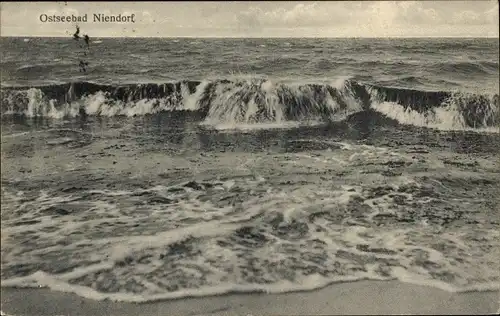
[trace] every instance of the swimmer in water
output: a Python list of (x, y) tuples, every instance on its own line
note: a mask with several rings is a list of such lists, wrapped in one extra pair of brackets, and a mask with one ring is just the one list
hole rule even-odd
[(84, 36), (84, 40), (87, 46), (87, 48), (89, 48), (89, 44), (90, 40), (89, 36), (85, 34)]
[(80, 39), (79, 32), (80, 34), (80, 29), (78, 25), (76, 27), (76, 31), (73, 35), (73, 38), (78, 41)]
[(80, 65), (80, 72), (86, 72), (86, 65), (87, 67), (89, 63), (87, 62), (83, 62), (85, 61), (80, 60), (79, 67)]

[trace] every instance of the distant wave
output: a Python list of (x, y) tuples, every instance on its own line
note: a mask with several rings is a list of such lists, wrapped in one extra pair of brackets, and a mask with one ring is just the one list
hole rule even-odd
[[(323, 121), (342, 120), (351, 114), (372, 109), (404, 124), (417, 125), (443, 129), (461, 129), (498, 128), (500, 124), (500, 116), (498, 94), (489, 95), (441, 91), (424, 91), (372, 85), (365, 84), (351, 80), (343, 80), (329, 84), (282, 83), (260, 78), (228, 79), (204, 81), (183, 81), (159, 84), (102, 85), (89, 82), (79, 82), (33, 87), (21, 87), (1, 88), (1, 115), (20, 115), (28, 117), (42, 117), (59, 118), (83, 115), (112, 116), (131, 116), (152, 114), (164, 111), (197, 111), (205, 118), (205, 124), (224, 124), (235, 125), (242, 124), (298, 122), (305, 121)], [(408, 81), (416, 80), (409, 76)]]
[(497, 62), (485, 61), (479, 61), (475, 62), (469, 61), (462, 62), (458, 62), (436, 63), (426, 67), (433, 69), (444, 72), (459, 73), (470, 75), (491, 74), (498, 74), (499, 65)]
[(73, 65), (73, 64), (67, 62), (63, 63), (59, 62), (62, 60), (58, 59), (54, 59), (53, 62), (36, 64), (26, 64), (22, 66), (16, 68), (16, 71), (20, 73), (31, 74), (29, 75), (38, 74), (42, 74), (49, 73), (55, 69), (57, 69), (55, 67), (63, 68), (63, 69), (74, 66)]

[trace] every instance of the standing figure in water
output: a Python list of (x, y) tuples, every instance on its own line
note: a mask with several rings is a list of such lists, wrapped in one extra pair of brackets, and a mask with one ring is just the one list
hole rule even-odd
[(86, 65), (87, 67), (89, 63), (84, 61), (80, 60), (79, 67), (80, 65), (80, 72), (86, 72)]
[(86, 33), (84, 36), (84, 40), (87, 46), (87, 49), (89, 49), (89, 43), (90, 39), (88, 35)]
[[(86, 44), (86, 48), (80, 45), (80, 47), (84, 49), (83, 53), (85, 57), (86, 55), (87, 57), (87, 50), (89, 50), (89, 46), (90, 40), (89, 36), (86, 33), (83, 37), (85, 44)], [(80, 60), (79, 63), (79, 71), (85, 73), (89, 64), (89, 63), (83, 60)], [(73, 39), (77, 41), (79, 41), (80, 38), (82, 38), (80, 35), (80, 29), (78, 25), (76, 25), (76, 31), (73, 35)]]
[(80, 39), (79, 32), (80, 34), (80, 29), (78, 25), (76, 27), (76, 31), (73, 35), (73, 38), (78, 41)]

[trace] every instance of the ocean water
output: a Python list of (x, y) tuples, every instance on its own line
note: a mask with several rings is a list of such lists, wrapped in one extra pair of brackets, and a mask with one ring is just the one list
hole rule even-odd
[[(454, 292), (500, 290), (500, 170), (499, 39), (156, 39), (110, 38), (94, 39), (87, 54), (70, 38), (1, 38), (2, 187), (1, 192), (1, 286), (46, 287), (95, 299), (141, 302), (162, 299), (240, 292), (279, 292), (313, 290), (335, 282), (363, 280), (396, 280), (435, 287)], [(90, 62), (86, 73), (78, 70), (79, 59)]]

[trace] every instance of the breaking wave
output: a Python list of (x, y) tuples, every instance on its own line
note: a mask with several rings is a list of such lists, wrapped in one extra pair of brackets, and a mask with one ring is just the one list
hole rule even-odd
[(498, 131), (500, 124), (500, 116), (498, 94), (477, 94), (458, 92), (439, 92), (405, 89), (364, 84), (351, 80), (342, 80), (328, 84), (311, 84), (275, 82), (269, 79), (245, 78), (245, 79), (198, 81), (183, 81), (159, 84), (104, 85), (87, 82), (81, 82), (35, 87), (16, 87), (2, 88), (1, 103), (1, 115), (19, 115), (27, 117), (47, 117), (56, 119), (88, 115), (103, 116), (132, 116), (152, 114), (164, 111), (195, 111), (201, 113), (204, 118), (204, 124), (233, 126), (255, 124), (286, 124), (292, 122), (323, 122), (343, 120), (351, 114), (372, 109), (403, 124), (407, 124), (447, 130), (478, 129)]

